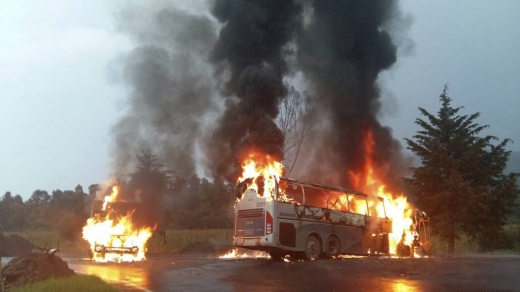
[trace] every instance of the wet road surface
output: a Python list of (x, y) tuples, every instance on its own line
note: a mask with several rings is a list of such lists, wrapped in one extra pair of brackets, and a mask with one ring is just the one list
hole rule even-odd
[(191, 257), (157, 257), (138, 263), (94, 263), (69, 259), (69, 266), (77, 272), (97, 275), (110, 282), (117, 283), (127, 291), (305, 291), (485, 291), (520, 291), (520, 256), (497, 256), (475, 255), (477, 256), (437, 257), (422, 259), (361, 258), (296, 262), (278, 262), (263, 259), (225, 260)]

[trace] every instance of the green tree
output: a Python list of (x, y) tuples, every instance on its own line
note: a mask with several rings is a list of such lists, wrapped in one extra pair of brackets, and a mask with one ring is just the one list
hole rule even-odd
[(169, 207), (174, 223), (174, 227), (191, 229), (194, 228), (227, 228), (232, 227), (233, 219), (233, 205), (235, 198), (234, 193), (235, 185), (228, 184), (218, 179), (211, 182), (204, 178), (198, 178), (197, 175), (193, 175), (187, 179), (181, 177), (177, 177), (174, 184), (175, 186), (174, 191), (170, 197)]
[(437, 233), (448, 242), (449, 252), (454, 252), (456, 239), (461, 232), (465, 233), (477, 239), (483, 249), (493, 248), (492, 238), (498, 234), (513, 206), (519, 191), (516, 182), (517, 174), (504, 175), (504, 171), (510, 154), (505, 148), (510, 139), (505, 139), (496, 145), (492, 144), (497, 138), (489, 135), (482, 137), (478, 136), (487, 126), (482, 126), (474, 122), (481, 114), (463, 115), (458, 114), (462, 107), (455, 108), (451, 106), (452, 99), (447, 95), (449, 89), (446, 85), (440, 97), (441, 107), (436, 117), (421, 107), (419, 110), (428, 120), (417, 118), (415, 122), (422, 128), (412, 139), (405, 139), (409, 149), (422, 160), (422, 165), (413, 169), (413, 176), (405, 181), (414, 188), (418, 204), (431, 218)]
[(26, 207), (20, 195), (12, 196), (11, 192), (6, 192), (0, 201), (0, 232), (5, 231), (19, 230), (27, 227), (28, 221), (26, 214)]
[(33, 193), (27, 202), (28, 204), (33, 205), (37, 205), (39, 206), (46, 205), (50, 202), (51, 198), (51, 196), (46, 192), (48, 191), (40, 190), (39, 189), (33, 192)]
[(100, 189), (100, 188), (99, 184), (94, 184), (90, 185), (88, 189), (89, 191), (88, 195), (89, 194), (91, 196), (95, 196), (96, 194)]
[(150, 149), (141, 150), (141, 154), (137, 156), (138, 160), (138, 164), (135, 172), (130, 175), (129, 190), (126, 195), (134, 196), (129, 200), (134, 201), (143, 201), (142, 209), (144, 216), (144, 222), (137, 222), (148, 226), (152, 226), (159, 222), (158, 228), (162, 228), (164, 216), (164, 211), (163, 196), (167, 191), (169, 183), (169, 173), (159, 161), (158, 157), (154, 155)]

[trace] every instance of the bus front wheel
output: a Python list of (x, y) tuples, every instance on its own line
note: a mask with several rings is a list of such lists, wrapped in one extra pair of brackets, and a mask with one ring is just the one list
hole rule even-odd
[(321, 245), (319, 241), (316, 237), (311, 235), (307, 239), (305, 253), (306, 258), (309, 260), (314, 260), (318, 259), (321, 252)]

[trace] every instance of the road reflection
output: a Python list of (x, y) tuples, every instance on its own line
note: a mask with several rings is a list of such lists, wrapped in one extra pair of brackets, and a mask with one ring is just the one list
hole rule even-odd
[(96, 275), (108, 282), (115, 283), (124, 283), (125, 285), (129, 285), (142, 290), (147, 290), (152, 288), (152, 272), (149, 267), (141, 267), (136, 265), (128, 264), (79, 264), (69, 263), (69, 267), (76, 271), (78, 273), (83, 274)]
[(231, 282), (233, 288), (232, 291), (237, 292), (245, 291), (252, 292), (281, 291), (367, 291), (390, 292), (405, 292), (428, 291), (435, 291), (428, 287), (417, 281), (400, 279), (385, 279), (373, 277), (361, 277), (354, 279), (350, 279), (346, 280), (339, 277), (326, 278), (328, 277), (317, 277), (311, 282), (301, 278), (294, 282), (294, 277), (290, 277), (285, 281), (280, 281), (280, 279), (274, 279), (270, 281), (262, 279), (262, 281), (242, 281), (234, 279)]
[[(278, 291), (375, 291), (385, 292), (438, 291), (439, 286), (416, 276), (415, 268), (409, 272), (399, 266), (399, 271), (395, 271), (394, 266), (386, 267), (393, 263), (376, 261), (327, 261), (284, 263), (260, 260), (220, 261), (201, 259), (183, 259), (177, 258), (166, 260), (152, 260), (130, 264), (126, 263), (94, 263), (85, 261), (74, 262), (69, 260), (69, 266), (77, 272), (87, 274), (96, 275), (111, 283), (123, 284), (136, 290), (153, 291), (249, 291), (253, 292)], [(380, 272), (372, 272), (376, 269), (384, 269)]]
[(407, 292), (418, 291), (418, 288), (415, 282), (411, 281), (409, 281), (402, 279), (404, 280), (397, 280), (394, 282), (390, 283), (390, 287), (391, 291), (400, 292)]

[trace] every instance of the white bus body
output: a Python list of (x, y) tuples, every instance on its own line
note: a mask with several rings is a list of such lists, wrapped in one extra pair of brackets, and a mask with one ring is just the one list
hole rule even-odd
[[(248, 189), (239, 184), (237, 188), (237, 196), (242, 196), (235, 206), (234, 219), (234, 245), (238, 247), (266, 251), (274, 258), (280, 258), (288, 254), (297, 257), (304, 256), (309, 259), (315, 259), (319, 257), (334, 257), (341, 254), (362, 255), (378, 253), (389, 253), (388, 234), (391, 230), (391, 222), (384, 213), (384, 202), (378, 198), (372, 198), (359, 192), (337, 187), (332, 187), (298, 181), (284, 178), (280, 178), (275, 191), (270, 198), (259, 196), (253, 187)], [(376, 204), (382, 204), (377, 207), (380, 214), (375, 214)], [(368, 202), (374, 199), (378, 202)]]

